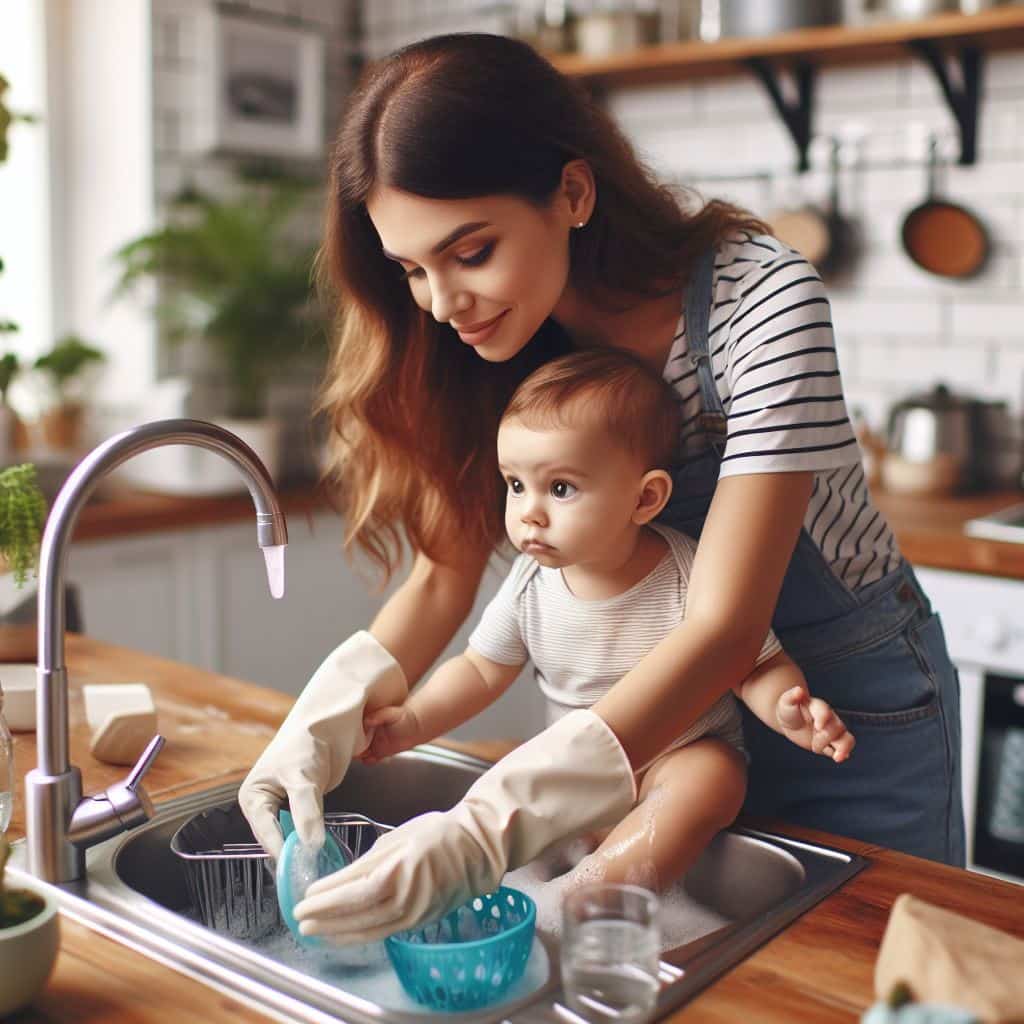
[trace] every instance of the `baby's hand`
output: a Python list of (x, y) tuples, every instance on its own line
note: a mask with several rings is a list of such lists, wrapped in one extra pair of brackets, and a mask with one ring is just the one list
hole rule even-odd
[(791, 741), (805, 749), (830, 757), (836, 763), (846, 761), (855, 746), (855, 739), (838, 716), (827, 702), (818, 698), (811, 698), (804, 686), (794, 686), (781, 695), (776, 708), (777, 719), (783, 732)]
[(364, 731), (371, 737), (368, 746), (357, 756), (358, 760), (368, 764), (374, 764), (383, 759), (410, 748), (418, 742), (419, 732), (419, 724), (414, 712), (405, 705), (380, 707), (364, 716)]

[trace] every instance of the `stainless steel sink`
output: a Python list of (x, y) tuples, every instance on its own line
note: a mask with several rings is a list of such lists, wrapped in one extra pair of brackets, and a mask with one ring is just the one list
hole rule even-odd
[[(361, 1024), (391, 1021), (416, 1024), (427, 1015), (372, 999), (342, 975), (327, 982), (202, 926), (193, 915), (182, 865), (169, 846), (176, 828), (201, 810), (233, 804), (238, 785), (225, 785), (157, 805), (157, 816), (144, 826), (92, 848), (87, 855), (87, 879), (58, 888), (62, 910), (76, 920), (258, 1009), (287, 1021), (350, 1021)], [(735, 826), (720, 834), (683, 881), (687, 896), (716, 923), (712, 930), (663, 955), (658, 1017), (683, 1003), (859, 871), (867, 861), (853, 854)], [(424, 811), (448, 809), (460, 798), (488, 763), (428, 744), (371, 768), (354, 763), (343, 784), (326, 798), (326, 809), (357, 811), (384, 823), (397, 824)], [(560, 1003), (557, 945), (546, 938), (542, 944), (550, 969), (529, 990), (491, 1010), (461, 1014), (466, 1021), (528, 1023), (579, 1020)], [(24, 844), (17, 844), (14, 860), (15, 872), (24, 865)]]

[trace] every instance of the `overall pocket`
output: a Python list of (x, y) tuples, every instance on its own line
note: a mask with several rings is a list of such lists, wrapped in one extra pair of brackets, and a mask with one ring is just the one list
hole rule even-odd
[(930, 632), (935, 615), (921, 623), (910, 621), (892, 634), (860, 647), (851, 647), (837, 655), (802, 661), (797, 654), (793, 654), (806, 675), (811, 694), (827, 700), (851, 728), (857, 723), (879, 727), (906, 725), (938, 714), (938, 688), (936, 675), (925, 632)]

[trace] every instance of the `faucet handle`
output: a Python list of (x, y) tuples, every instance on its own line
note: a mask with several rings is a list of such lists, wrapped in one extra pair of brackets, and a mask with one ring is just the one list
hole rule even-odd
[(162, 735), (156, 733), (140, 756), (124, 783), (127, 789), (136, 792), (140, 783), (151, 767), (165, 744), (166, 740)]
[(155, 812), (153, 804), (141, 783), (165, 743), (165, 738), (158, 734), (152, 738), (129, 775), (123, 781), (111, 785), (104, 793), (82, 799), (74, 809), (67, 830), (67, 840), (81, 847), (87, 847), (149, 820)]

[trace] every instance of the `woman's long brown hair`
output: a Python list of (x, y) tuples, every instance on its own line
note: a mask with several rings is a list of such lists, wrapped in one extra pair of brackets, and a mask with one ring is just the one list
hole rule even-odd
[(331, 428), (326, 476), (346, 522), (346, 546), (354, 542), (390, 577), (400, 559), (402, 530), (415, 550), (444, 563), (460, 548), (479, 550), (502, 540), (504, 487), (497, 470), (495, 439), (501, 413), (514, 388), (532, 369), (572, 348), (566, 334), (550, 319), (516, 357), (504, 363), (487, 363), (413, 302), (407, 285), (383, 251), (364, 204), (374, 186), (385, 185), (428, 198), (467, 198), (504, 193), (541, 205), (551, 200), (567, 161), (582, 158), (590, 164), (596, 183), (596, 206), (585, 230), (571, 233), (570, 284), (593, 302), (611, 308), (627, 296), (631, 304), (682, 285), (696, 256), (736, 230), (763, 231), (765, 225), (735, 207), (714, 200), (687, 212), (677, 195), (657, 183), (612, 119), (578, 87), (523, 42), (496, 35), (458, 34), (431, 38), (409, 46), (367, 69), (347, 108), (332, 156), (324, 240), (319, 263), (321, 282), (339, 310), (335, 342), (319, 405)]

